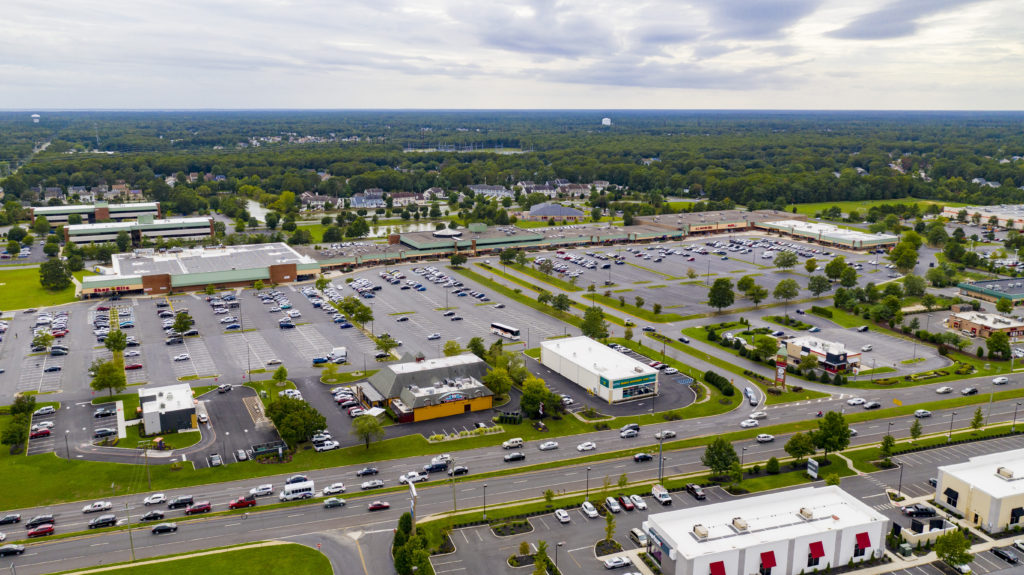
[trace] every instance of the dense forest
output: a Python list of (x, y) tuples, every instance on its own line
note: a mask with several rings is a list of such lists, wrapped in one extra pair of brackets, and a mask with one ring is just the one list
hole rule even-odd
[[(193, 208), (219, 193), (237, 192), (264, 200), (285, 191), (311, 191), (342, 198), (369, 188), (419, 192), (436, 185), (452, 191), (478, 182), (512, 187), (521, 179), (541, 182), (561, 178), (581, 184), (603, 179), (618, 187), (658, 197), (688, 196), (758, 207), (779, 207), (791, 203), (912, 197), (978, 203), (1024, 203), (1024, 113), (748, 112), (417, 111), (203, 112), (45, 112), (35, 125), (27, 113), (0, 113), (0, 184), (9, 198), (32, 198), (32, 187), (92, 186), (123, 181), (152, 198)], [(165, 176), (193, 173), (223, 175), (222, 181), (179, 182), (174, 189), (164, 183)], [(450, 146), (483, 148), (472, 152), (429, 151)], [(32, 156), (33, 148), (48, 140), (49, 148)], [(515, 153), (486, 152), (498, 145)], [(612, 118), (612, 126), (601, 126), (602, 115)]]

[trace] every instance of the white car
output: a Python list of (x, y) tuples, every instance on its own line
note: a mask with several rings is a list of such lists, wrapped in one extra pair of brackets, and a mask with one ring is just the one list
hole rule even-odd
[(995, 385), (1003, 385), (1009, 383), (1009, 381), (1007, 377), (1001, 376), (993, 379), (992, 382)]
[(847, 399), (847, 404), (853, 406), (860, 405), (864, 404), (866, 400), (864, 398), (856, 397), (848, 400)]
[(861, 351), (864, 352), (869, 352), (873, 350), (873, 346), (871, 344), (867, 344), (867, 345), (862, 346)]
[(32, 430), (47, 429), (52, 429), (54, 426), (54, 422), (50, 421), (41, 421), (32, 425)]
[(236, 317), (230, 316), (228, 316), (221, 319), (219, 322), (223, 324), (234, 323), (238, 321)]
[(767, 418), (767, 413), (763, 411), (758, 411), (751, 413), (749, 416), (750, 419), (763, 419)]
[(942, 386), (944, 387), (940, 387), (935, 390), (937, 394), (947, 394), (952, 393), (953, 389), (952, 387), (946, 386)]
[(280, 359), (273, 358), (267, 361), (267, 365), (278, 365), (282, 363)]
[(664, 374), (669, 375), (675, 374), (678, 373), (678, 369), (671, 367), (669, 367), (663, 371)]
[(627, 557), (621, 556), (609, 558), (604, 560), (603, 563), (606, 569), (613, 569), (627, 566), (631, 565), (631, 561)]
[(436, 340), (441, 338), (441, 334), (436, 332), (427, 336), (428, 341), (429, 340)]
[(315, 445), (314, 449), (318, 452), (323, 452), (339, 448), (341, 444), (335, 441), (329, 440), (316, 445)]
[(577, 446), (577, 451), (582, 452), (588, 451), (596, 449), (596, 442), (587, 441), (582, 443)]
[(759, 434), (756, 438), (757, 443), (764, 443), (773, 442), (775, 438), (772, 434)]
[(399, 477), (399, 484), (415, 483), (419, 482), (428, 481), (428, 474), (422, 473), (415, 471), (411, 471)]
[(747, 419), (740, 423), (741, 428), (748, 428), (757, 427), (759, 424), (757, 420), (751, 419)]
[(606, 509), (612, 513), (618, 513), (622, 511), (622, 508), (618, 501), (615, 498), (608, 496), (605, 501), (605, 505)]
[(676, 433), (671, 430), (664, 430), (655, 434), (655, 439), (667, 439), (676, 437)]
[(184, 353), (174, 356), (173, 360), (176, 361), (185, 361), (190, 359), (190, 355), (187, 353)]
[(588, 501), (584, 501), (581, 507), (582, 512), (589, 518), (598, 518), (599, 514), (596, 508), (592, 503)]
[(630, 496), (630, 500), (638, 510), (647, 510), (647, 505), (643, 498), (638, 494), (634, 494)]
[(124, 351), (124, 357), (136, 357), (141, 355), (139, 351), (135, 350)]
[(147, 506), (152, 505), (165, 503), (166, 499), (165, 494), (161, 493), (157, 493), (149, 496), (145, 498), (143, 503)]
[(103, 511), (107, 511), (112, 509), (112, 503), (108, 501), (98, 501), (84, 506), (82, 512), (85, 513), (91, 513)]
[(344, 484), (340, 482), (334, 483), (324, 488), (323, 493), (324, 496), (343, 493), (347, 490)]
[(919, 409), (914, 412), (914, 416), (917, 418), (926, 418), (931, 416), (932, 414), (929, 410)]
[(565, 524), (570, 522), (570, 517), (568, 513), (563, 509), (556, 509), (554, 513), (557, 520), (561, 523)]
[(559, 445), (556, 441), (548, 441), (543, 443), (538, 446), (539, 450), (544, 451), (557, 449)]
[(273, 488), (272, 484), (262, 484), (254, 488), (250, 489), (249, 494), (257, 497), (268, 496), (273, 494)]

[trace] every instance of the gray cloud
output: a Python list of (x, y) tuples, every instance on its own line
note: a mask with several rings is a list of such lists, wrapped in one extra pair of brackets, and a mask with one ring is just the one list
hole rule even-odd
[(605, 60), (599, 64), (576, 69), (546, 72), (542, 76), (546, 81), (557, 82), (645, 88), (662, 88), (696, 90), (748, 90), (783, 87), (789, 80), (784, 66), (763, 67), (756, 70), (739, 70), (705, 66), (693, 63), (683, 63), (665, 64), (644, 62), (630, 57), (622, 57), (611, 60)]
[(919, 29), (920, 19), (985, 0), (896, 0), (895, 2), (876, 11), (862, 15), (841, 28), (830, 31), (826, 35), (833, 38), (859, 40), (873, 40), (899, 38), (914, 35)]
[(716, 38), (746, 40), (762, 40), (779, 38), (785, 30), (816, 11), (825, 0), (714, 0), (709, 7), (711, 19), (710, 36)]

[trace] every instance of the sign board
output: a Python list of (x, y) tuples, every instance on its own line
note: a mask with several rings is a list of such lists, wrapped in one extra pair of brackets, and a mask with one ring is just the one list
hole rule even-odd
[(812, 458), (807, 461), (807, 470), (808, 474), (814, 479), (818, 479), (818, 473), (819, 465), (816, 459)]

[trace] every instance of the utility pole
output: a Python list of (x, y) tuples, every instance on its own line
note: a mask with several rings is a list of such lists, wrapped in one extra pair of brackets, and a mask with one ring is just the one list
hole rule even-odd
[[(130, 516), (130, 511), (128, 502), (126, 500), (125, 505), (127, 521), (127, 528), (129, 536), (130, 544), (130, 551), (131, 561), (134, 562), (135, 560), (134, 546), (132, 528)], [(126, 493), (126, 499), (128, 496)]]
[(455, 475), (454, 471), (456, 464), (456, 460), (453, 458), (451, 462), (452, 469), (451, 474), (451, 484), (453, 504), (453, 511), (457, 511), (456, 491), (455, 486)]

